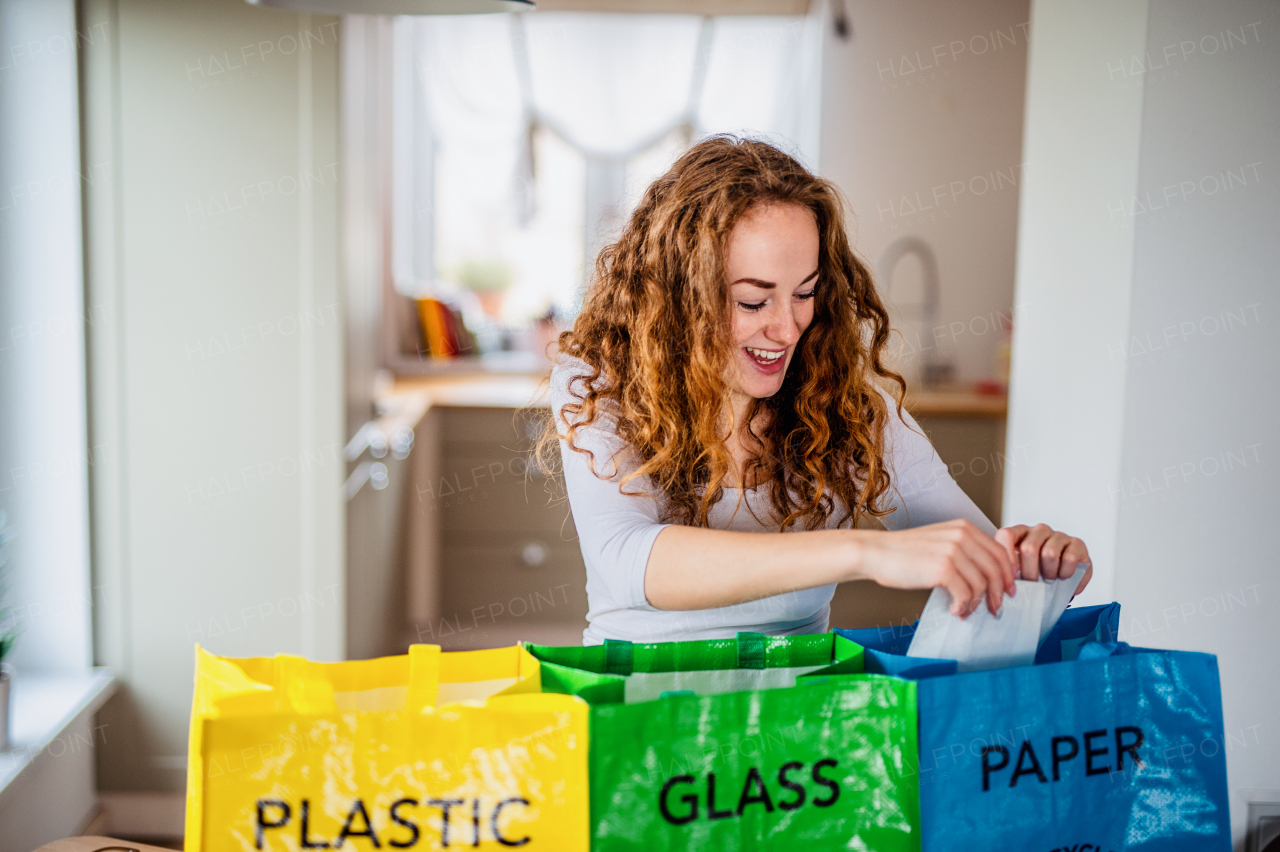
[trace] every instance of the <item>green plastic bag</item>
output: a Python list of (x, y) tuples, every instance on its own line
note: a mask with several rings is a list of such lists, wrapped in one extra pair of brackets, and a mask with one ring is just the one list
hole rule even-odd
[[(592, 845), (594, 852), (706, 849), (737, 850), (810, 848), (916, 852), (920, 849), (915, 683), (888, 676), (862, 674), (862, 647), (834, 635), (772, 638), (742, 633), (737, 640), (566, 648), (526, 647), (542, 661), (543, 689), (579, 694), (591, 704), (589, 753)], [(679, 674), (678, 690), (661, 690), (657, 698), (641, 698), (672, 682), (651, 676)], [(731, 670), (756, 674), (727, 676)], [(729, 691), (744, 682), (756, 685)]]

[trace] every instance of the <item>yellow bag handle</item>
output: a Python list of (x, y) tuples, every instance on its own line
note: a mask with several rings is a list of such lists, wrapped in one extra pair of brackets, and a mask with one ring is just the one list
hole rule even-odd
[(415, 644), (409, 647), (409, 684), (405, 710), (411, 713), (417, 713), (428, 707), (434, 706), (437, 700), (441, 668), (441, 648), (436, 645)]
[(208, 717), (279, 714), (324, 715), (350, 710), (402, 710), (415, 713), (438, 704), (541, 691), (540, 663), (521, 646), (482, 650), (444, 653), (437, 645), (410, 645), (407, 655), (336, 663), (319, 663), (294, 655), (282, 654), (269, 658), (222, 658), (197, 647), (196, 684), (192, 715)]

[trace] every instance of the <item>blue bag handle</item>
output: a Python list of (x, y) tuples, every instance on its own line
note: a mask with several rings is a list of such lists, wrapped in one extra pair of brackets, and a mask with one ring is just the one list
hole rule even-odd
[(893, 627), (852, 629), (836, 629), (832, 632), (864, 647), (863, 665), (866, 673), (891, 675), (910, 680), (957, 674), (957, 662), (952, 660), (909, 657), (905, 656), (917, 627), (917, 623)]
[(905, 655), (918, 626), (918, 621), (908, 625), (853, 629), (834, 629), (833, 632), (867, 649), (897, 655)]
[(1113, 643), (1118, 640), (1120, 605), (1114, 602), (1103, 605), (1067, 609), (1036, 652), (1035, 664), (1055, 663), (1077, 659), (1082, 648), (1088, 643)]
[(1126, 643), (1122, 642), (1088, 642), (1080, 647), (1077, 661), (1086, 661), (1134, 654), (1135, 650)]

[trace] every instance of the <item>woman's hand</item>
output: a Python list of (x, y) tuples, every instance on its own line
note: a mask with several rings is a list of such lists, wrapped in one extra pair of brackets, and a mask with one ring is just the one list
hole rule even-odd
[(951, 613), (965, 617), (974, 612), (984, 599), (993, 615), (999, 611), (1003, 595), (1014, 593), (1015, 563), (1010, 550), (966, 520), (954, 520), (895, 532), (867, 531), (862, 547), (863, 575), (883, 586), (904, 589), (946, 588), (953, 598)]
[(1092, 574), (1091, 558), (1083, 541), (1061, 532), (1055, 531), (1045, 524), (1039, 524), (1033, 527), (1018, 525), (1004, 528), (997, 531), (995, 539), (1005, 550), (1009, 558), (1019, 570), (1021, 579), (1031, 580), (1071, 578), (1080, 566), (1084, 566), (1085, 574), (1076, 590), (1076, 595), (1087, 586)]

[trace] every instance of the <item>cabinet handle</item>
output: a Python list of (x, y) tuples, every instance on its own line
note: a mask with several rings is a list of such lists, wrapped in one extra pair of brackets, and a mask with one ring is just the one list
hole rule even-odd
[(363, 424), (345, 447), (344, 454), (347, 461), (354, 462), (368, 449), (371, 456), (376, 459), (383, 459), (390, 449), (392, 457), (398, 460), (406, 458), (411, 450), (414, 442), (414, 432), (411, 427), (403, 425), (397, 428), (389, 438), (377, 425), (373, 420)]
[(389, 473), (385, 464), (381, 462), (364, 462), (358, 466), (352, 472), (344, 484), (343, 488), (345, 500), (349, 502), (357, 495), (367, 481), (375, 491), (379, 491), (385, 489), (389, 483)]

